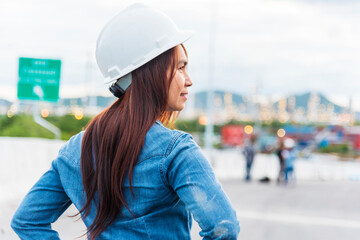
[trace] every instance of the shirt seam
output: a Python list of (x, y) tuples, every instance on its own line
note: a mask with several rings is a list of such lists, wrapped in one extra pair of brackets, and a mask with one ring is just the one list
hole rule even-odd
[(56, 212), (59, 216), (62, 214), (58, 214), (62, 211), (62, 208), (66, 206), (67, 205), (68, 205), (66, 209), (62, 212), (66, 212), (64, 211), (70, 206), (72, 202), (68, 194), (65, 190), (65, 188), (61, 180), (61, 179), (58, 169), (58, 164), (56, 163), (55, 162), (53, 168), (54, 170), (56, 175), (60, 182), (60, 186), (63, 192), (68, 198), (68, 200), (61, 205), (57, 210)]
[(166, 179), (165, 177), (165, 173), (167, 170), (164, 165), (165, 161), (170, 154), (176, 142), (180, 137), (185, 135), (185, 133), (183, 132), (178, 131), (173, 138), (171, 142), (170, 142), (166, 152), (162, 160), (161, 162), (160, 160), (160, 165), (159, 169), (160, 171), (160, 175), (164, 185), (170, 189), (169, 184)]
[(166, 155), (164, 154), (154, 154), (156, 155), (152, 155), (145, 158), (137, 162), (137, 164), (139, 164), (149, 159), (156, 157), (163, 157)]
[(165, 156), (168, 156), (170, 153), (173, 147), (173, 146), (177, 140), (178, 140), (180, 136), (184, 135), (186, 133), (179, 132), (181, 131), (177, 131), (176, 133), (175, 131), (175, 136), (174, 136), (169, 144), (167, 149), (165, 153)]
[(66, 152), (62, 150), (62, 151), (59, 152), (59, 154), (58, 158), (64, 157), (62, 158), (64, 158), (70, 162), (71, 162), (71, 164), (75, 167), (79, 165), (71, 158), (67, 155), (67, 152)]
[(152, 240), (152, 239), (149, 229), (147, 225), (146, 220), (144, 217), (142, 220), (145, 226), (147, 234), (150, 240)]

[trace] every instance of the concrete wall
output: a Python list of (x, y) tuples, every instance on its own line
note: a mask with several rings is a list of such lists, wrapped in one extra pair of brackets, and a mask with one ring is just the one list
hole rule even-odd
[[(9, 198), (23, 195), (34, 183), (50, 166), (51, 162), (57, 155), (59, 148), (65, 143), (64, 141), (33, 138), (18, 138), (0, 137), (0, 151), (1, 155), (0, 162), (0, 182), (1, 198)], [(360, 161), (345, 162), (341, 162), (335, 156), (329, 155), (318, 155), (314, 154), (310, 159), (297, 159), (295, 166), (295, 172), (298, 180), (350, 180), (355, 181), (360, 180)], [(223, 179), (239, 179), (244, 177), (244, 158), (239, 149), (229, 149), (227, 150), (212, 150), (204, 153), (208, 158), (211, 163), (218, 178)], [(252, 172), (253, 179), (258, 179), (264, 176), (268, 176), (272, 179), (276, 179), (279, 167), (277, 157), (274, 155), (256, 154)]]

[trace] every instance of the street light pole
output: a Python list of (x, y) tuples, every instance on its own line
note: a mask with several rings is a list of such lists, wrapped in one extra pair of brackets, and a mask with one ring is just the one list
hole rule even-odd
[(208, 82), (207, 105), (207, 122), (205, 132), (205, 149), (211, 150), (213, 146), (213, 132), (214, 128), (213, 121), (213, 107), (214, 91), (213, 86), (215, 70), (215, 47), (216, 27), (217, 1), (213, 0), (210, 4), (210, 15), (209, 38), (209, 56), (208, 61), (209, 59), (208, 66)]

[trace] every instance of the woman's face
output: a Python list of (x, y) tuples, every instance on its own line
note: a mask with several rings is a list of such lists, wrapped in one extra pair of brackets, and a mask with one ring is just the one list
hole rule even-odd
[(188, 87), (192, 86), (192, 82), (187, 72), (187, 65), (188, 61), (184, 50), (182, 46), (178, 45), (176, 48), (178, 58), (176, 67), (175, 75), (171, 82), (169, 90), (168, 103), (168, 111), (181, 111), (185, 107), (185, 103), (187, 99), (188, 93)]

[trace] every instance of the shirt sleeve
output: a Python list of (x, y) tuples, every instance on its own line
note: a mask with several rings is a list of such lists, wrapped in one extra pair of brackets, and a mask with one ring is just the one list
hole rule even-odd
[(55, 222), (64, 211), (70, 206), (71, 202), (64, 190), (61, 183), (57, 168), (57, 161), (54, 160), (49, 170), (42, 176), (25, 197), (12, 218), (11, 226), (21, 239), (60, 239), (58, 233), (54, 230), (51, 229), (51, 223)]
[(164, 166), (166, 175), (166, 179), (171, 187), (185, 204), (186, 208), (191, 212), (195, 221), (197, 221), (201, 229), (200, 235), (205, 239), (237, 239), (240, 229), (239, 223), (236, 216), (236, 213), (231, 204), (229, 199), (224, 192), (219, 182), (216, 178), (210, 165), (198, 146), (189, 134), (183, 134), (175, 143), (171, 152), (165, 161)]

